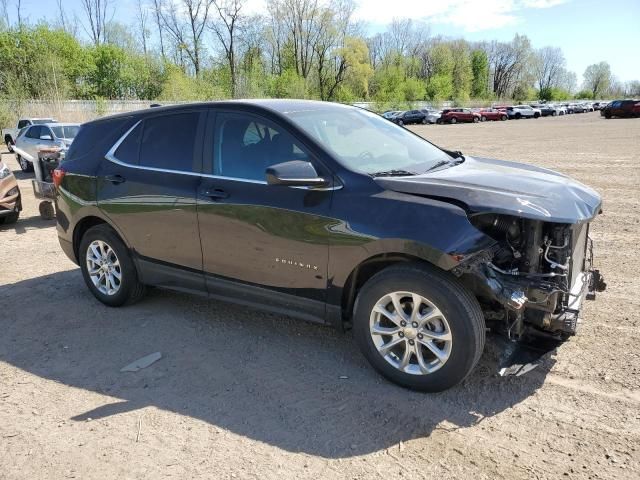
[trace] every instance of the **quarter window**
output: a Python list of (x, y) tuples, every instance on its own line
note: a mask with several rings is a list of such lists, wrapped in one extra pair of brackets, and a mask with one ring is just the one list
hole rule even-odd
[(265, 169), (271, 165), (294, 160), (307, 160), (308, 156), (295, 141), (292, 136), (280, 128), (259, 118), (250, 115), (226, 113), (218, 115), (216, 123), (214, 153), (215, 151), (214, 174), (222, 176), (250, 180), (265, 181)]
[[(140, 166), (190, 172), (194, 170), (194, 161), (195, 143), (200, 113), (196, 112), (170, 114), (149, 118), (144, 121), (140, 146), (139, 162)], [(136, 146), (131, 145), (132, 152)]]
[(119, 146), (114, 153), (115, 158), (122, 162), (129, 164), (138, 165), (140, 141), (142, 129), (142, 125), (140, 122), (129, 134)]
[(26, 126), (30, 125), (30, 121), (26, 120), (20, 120), (17, 125), (18, 129), (24, 128)]

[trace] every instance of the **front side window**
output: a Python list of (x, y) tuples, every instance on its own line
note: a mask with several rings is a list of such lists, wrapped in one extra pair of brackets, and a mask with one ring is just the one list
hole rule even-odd
[(237, 113), (222, 113), (217, 116), (215, 131), (214, 160), (214, 175), (247, 180), (264, 181), (266, 168), (279, 163), (296, 160), (308, 160), (308, 156), (296, 142), (293, 137), (281, 128), (256, 116)]
[(40, 137), (41, 127), (39, 126), (33, 126), (27, 131), (26, 136), (28, 138), (35, 139), (39, 139)]
[(385, 120), (373, 113), (357, 108), (333, 106), (289, 113), (290, 120), (320, 143), (342, 164), (349, 169), (369, 174), (392, 170), (404, 170), (416, 173), (423, 173), (441, 161), (449, 161), (451, 157), (427, 141), (405, 129)]
[(139, 162), (140, 166), (190, 172), (194, 170), (194, 157), (196, 136), (200, 115), (199, 111), (182, 113), (168, 114), (156, 117), (147, 118), (144, 122), (140, 147)]

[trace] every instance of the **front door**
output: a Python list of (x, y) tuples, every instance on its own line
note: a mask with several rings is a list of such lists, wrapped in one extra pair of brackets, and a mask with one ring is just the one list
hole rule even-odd
[[(305, 188), (268, 185), (265, 180), (265, 169), (271, 165), (293, 160), (314, 161), (304, 148), (282, 127), (253, 114), (221, 111), (216, 113), (211, 112), (205, 139), (203, 170), (212, 174), (204, 177), (198, 193), (198, 212), (202, 242), (203, 266), (208, 289), (211, 295), (223, 298), (231, 296), (248, 304), (259, 304), (314, 320), (322, 320), (324, 316), (327, 281), (329, 211), (332, 195), (332, 189), (314, 190)], [(313, 165), (324, 175), (330, 174), (319, 165)]]
[(139, 122), (129, 131), (124, 140), (111, 151), (101, 165), (98, 175), (98, 205), (119, 229), (134, 252), (142, 273), (144, 282), (171, 287), (204, 290), (204, 280), (202, 274), (202, 257), (196, 207), (196, 194), (200, 179), (202, 136), (206, 115), (206, 110), (192, 110), (149, 117)]

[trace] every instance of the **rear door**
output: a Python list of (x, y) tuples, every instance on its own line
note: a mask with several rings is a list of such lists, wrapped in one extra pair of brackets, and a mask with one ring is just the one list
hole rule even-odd
[(303, 187), (272, 186), (266, 183), (265, 169), (271, 165), (294, 160), (311, 161), (320, 175), (331, 178), (331, 174), (315, 161), (311, 154), (283, 127), (251, 113), (212, 110), (205, 140), (203, 167), (205, 172), (198, 196), (198, 212), (202, 242), (203, 264), (208, 290), (214, 296), (235, 297), (241, 301), (281, 308), (315, 320), (324, 319), (326, 297), (329, 229), (333, 223), (329, 217), (332, 189), (310, 189)]
[(98, 205), (120, 230), (133, 250), (146, 282), (168, 286), (203, 290), (202, 259), (196, 208), (196, 194), (199, 183), (202, 157), (202, 135), (206, 114), (205, 110), (193, 109), (156, 115), (137, 122), (109, 152), (105, 161), (101, 162), (98, 175)]

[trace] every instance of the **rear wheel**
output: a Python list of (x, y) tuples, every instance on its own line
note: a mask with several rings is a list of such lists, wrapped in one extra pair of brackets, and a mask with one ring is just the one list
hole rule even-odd
[(404, 124), (403, 120), (398, 120), (397, 123), (398, 125), (403, 126)]
[(557, 116), (557, 111), (553, 111), (552, 114), (552, 116)]
[(402, 386), (422, 391), (435, 392), (444, 390), (457, 384), (469, 374), (480, 358), (485, 342), (485, 327), (482, 312), (476, 299), (452, 277), (445, 273), (429, 267), (416, 265), (391, 267), (377, 274), (367, 282), (358, 295), (354, 315), (354, 335), (362, 352), (375, 369), (389, 380)]
[(478, 123), (480, 121), (479, 117), (475, 116), (473, 118), (473, 122), (476, 123)]
[(14, 147), (14, 143), (11, 137), (7, 136), (6, 138), (5, 136), (5, 142), (9, 153), (13, 153), (14, 152), (13, 145)]
[(450, 120), (451, 125), (452, 124), (456, 124), (457, 123), (457, 119), (454, 117), (453, 116)]
[(118, 306), (134, 303), (143, 297), (145, 290), (144, 285), (139, 282), (137, 271), (127, 247), (112, 229), (106, 225), (98, 225), (87, 230), (80, 243), (78, 258), (85, 282), (93, 295), (103, 303), (109, 306)]
[(536, 112), (535, 112), (533, 116), (533, 117), (537, 119), (538, 118), (540, 117), (540, 114)]
[(611, 113), (607, 112), (605, 114), (605, 118), (607, 119), (611, 119), (612, 116)]
[(421, 122), (423, 125), (428, 123), (427, 119), (425, 117)]
[(501, 118), (502, 121), (506, 121), (508, 119), (507, 115), (502, 115)]
[(515, 117), (516, 119), (520, 119), (522, 117), (521, 113), (516, 113)]
[(480, 120), (481, 122), (485, 122), (487, 120), (486, 116), (481, 116)]

